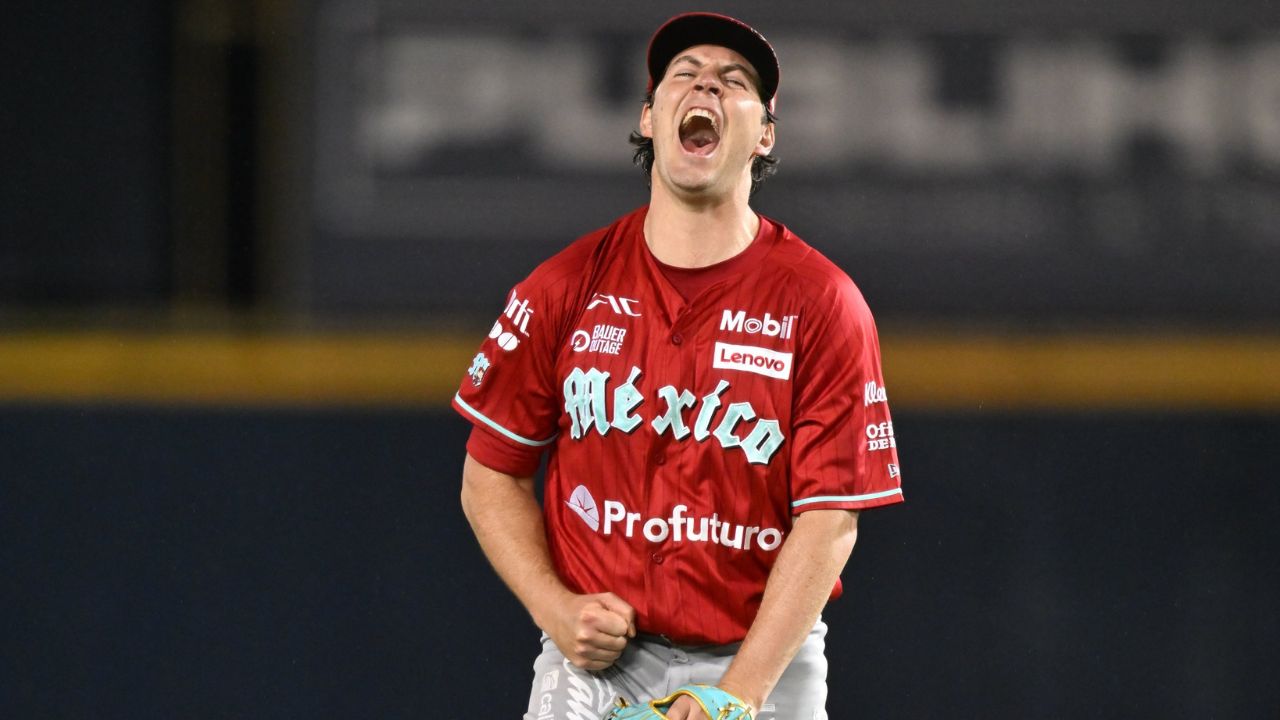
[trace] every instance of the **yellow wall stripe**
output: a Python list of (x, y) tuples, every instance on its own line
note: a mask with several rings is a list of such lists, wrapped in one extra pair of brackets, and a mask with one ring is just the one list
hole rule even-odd
[[(0, 334), (0, 401), (123, 402), (216, 405), (334, 405), (439, 406), (448, 403), (479, 345), (481, 335), (332, 333), (299, 335), (275, 334), (80, 332)], [(1146, 336), (1070, 335), (1008, 337), (992, 334), (949, 337), (931, 333), (882, 335), (882, 346), (889, 399), (894, 408), (989, 410), (1018, 409), (1180, 409), (1280, 411), (1280, 336)]]
[(286, 335), (85, 333), (81, 334), (13, 334), (0, 337), (0, 400), (127, 401), (190, 404), (363, 404), (416, 406), (446, 403), (452, 395), (481, 338), (465, 340), (450, 337), (341, 334), (292, 336)]
[(930, 336), (897, 336), (882, 344), (890, 403), (912, 407), (974, 409), (1056, 408), (1061, 409), (1203, 409), (1280, 411), (1280, 336), (1131, 336), (1075, 335), (1044, 337), (980, 337), (946, 338)]

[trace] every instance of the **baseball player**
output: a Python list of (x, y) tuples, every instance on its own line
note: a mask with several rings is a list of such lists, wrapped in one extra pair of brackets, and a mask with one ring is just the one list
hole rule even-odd
[[(859, 511), (902, 501), (896, 446), (872, 314), (848, 276), (781, 224), (750, 209), (749, 195), (769, 173), (775, 141), (774, 106), (781, 72), (773, 49), (761, 34), (735, 18), (694, 12), (674, 17), (659, 28), (648, 46), (649, 91), (632, 141), (651, 185), (650, 203), (571, 243), (513, 288), (452, 403), (471, 424), (461, 502), (484, 553), (544, 633), (525, 720), (614, 717), (825, 719), (826, 666), (821, 609), (842, 591), (839, 576), (855, 543)], [(531, 479), (544, 453), (547, 461), (541, 507)]]

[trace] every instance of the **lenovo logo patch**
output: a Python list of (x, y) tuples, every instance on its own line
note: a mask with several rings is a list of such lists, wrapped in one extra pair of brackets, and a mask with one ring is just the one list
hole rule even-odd
[(744, 346), (715, 342), (713, 364), (713, 368), (744, 371), (784, 380), (789, 379), (792, 363), (792, 353), (781, 352), (752, 346)]

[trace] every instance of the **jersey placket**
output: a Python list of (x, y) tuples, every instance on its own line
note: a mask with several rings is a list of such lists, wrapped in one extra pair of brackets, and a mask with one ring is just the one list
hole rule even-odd
[[(692, 339), (686, 327), (688, 307), (674, 308), (670, 320), (657, 327), (651, 341), (649, 359), (658, 369), (654, 374), (658, 412), (652, 422), (654, 434), (650, 453), (652, 488), (649, 506), (656, 516), (663, 517), (673, 507), (687, 502), (687, 483), (684, 473), (697, 464), (688, 461), (686, 453), (697, 453), (696, 443), (686, 442), (692, 432), (689, 419), (696, 400), (691, 390), (694, 364)], [(649, 555), (649, 572), (645, 572), (646, 592), (667, 606), (666, 612), (678, 612), (683, 603), (683, 594), (679, 582), (672, 582), (674, 565), (670, 564), (681, 545), (668, 536), (662, 543), (653, 545)]]

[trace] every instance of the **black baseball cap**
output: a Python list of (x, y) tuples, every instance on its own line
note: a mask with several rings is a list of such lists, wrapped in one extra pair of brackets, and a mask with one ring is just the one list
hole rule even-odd
[(690, 12), (671, 17), (657, 30), (650, 41), (647, 56), (649, 79), (648, 91), (652, 92), (665, 74), (667, 66), (678, 53), (692, 46), (705, 44), (725, 47), (737, 52), (749, 61), (759, 75), (761, 99), (770, 109), (774, 108), (780, 77), (780, 68), (775, 51), (763, 35), (742, 21), (725, 15), (707, 12)]

